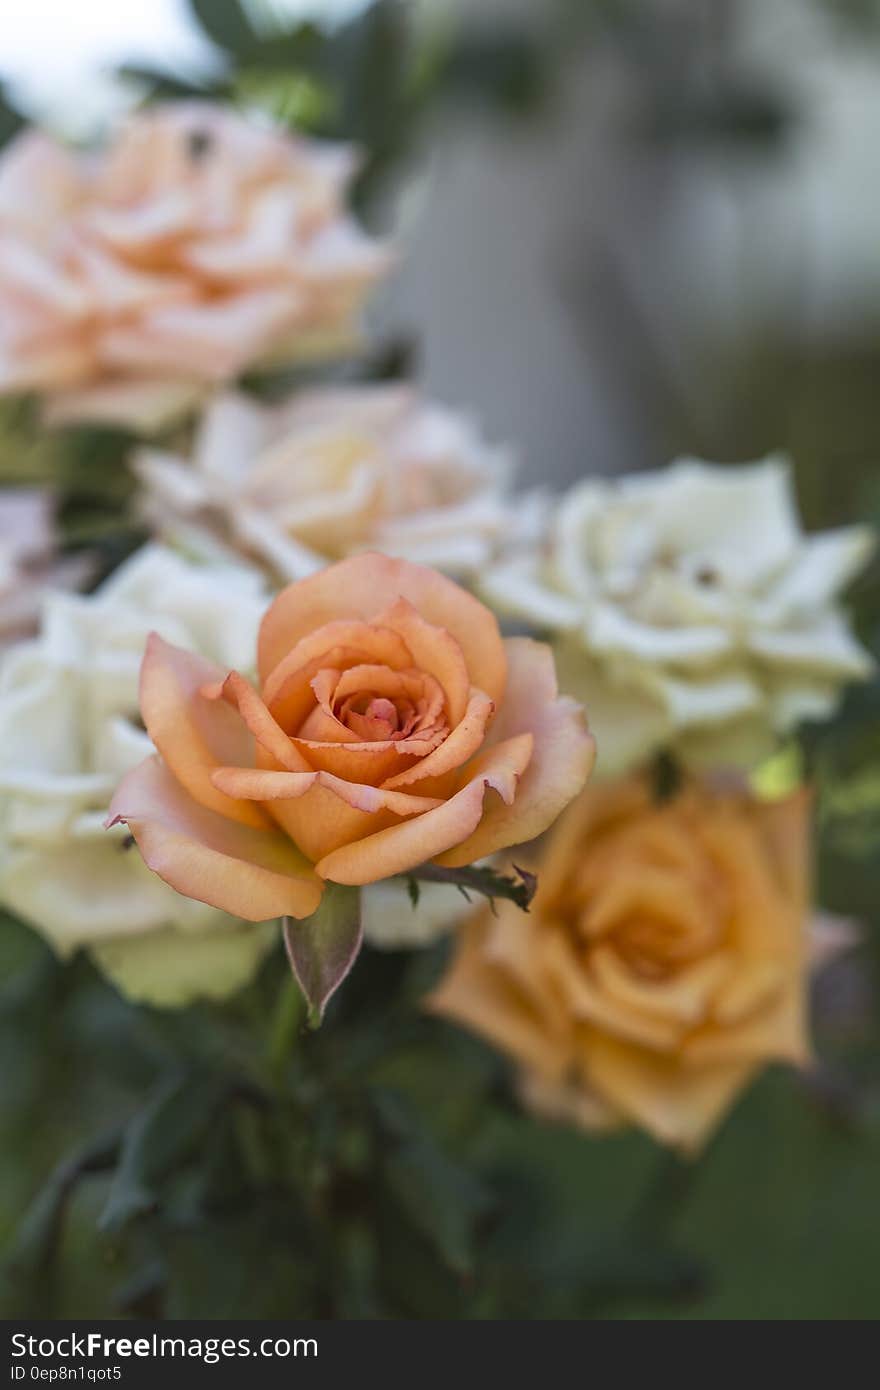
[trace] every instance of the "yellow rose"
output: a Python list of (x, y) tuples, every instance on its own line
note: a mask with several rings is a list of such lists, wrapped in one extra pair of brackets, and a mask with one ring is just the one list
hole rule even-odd
[(523, 1095), (536, 1108), (595, 1127), (629, 1122), (643, 1126), (659, 1140), (691, 1152), (701, 1146), (741, 1088), (772, 1059), (802, 1064), (808, 1056), (805, 998), (808, 886), (808, 796), (803, 790), (778, 802), (758, 801), (739, 791), (689, 784), (673, 800), (657, 803), (646, 781), (629, 780), (591, 787), (569, 810), (552, 835), (540, 867), (539, 890), (529, 916), (500, 903), (498, 919), (482, 914), (464, 928), (455, 961), (429, 1005), (481, 1033), (512, 1054), (523, 1067)]

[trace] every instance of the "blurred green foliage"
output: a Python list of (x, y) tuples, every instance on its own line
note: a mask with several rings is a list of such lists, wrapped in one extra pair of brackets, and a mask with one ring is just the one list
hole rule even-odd
[(379, 184), (413, 148), (427, 118), (439, 102), (475, 102), (506, 114), (531, 112), (545, 93), (550, 75), (545, 58), (525, 31), (495, 24), (481, 32), (462, 31), (439, 15), (429, 23), (402, 0), (377, 0), (345, 23), (324, 27), (317, 19), (293, 23), (236, 0), (188, 0), (193, 19), (218, 53), (217, 71), (210, 74), (184, 74), (129, 65), (122, 72), (146, 88), (148, 98), (196, 96), (254, 103), (282, 122), (325, 138), (355, 140), (365, 155), (354, 199), (362, 209)]
[(846, 995), (876, 962), (875, 948), (833, 968), (817, 1004), (823, 1072), (807, 1082), (781, 1072), (766, 1076), (740, 1104), (699, 1164), (684, 1164), (633, 1133), (599, 1139), (534, 1122), (518, 1109), (503, 1060), (473, 1039), (418, 1012), (417, 1000), (441, 967), (444, 947), (417, 956), (366, 952), (318, 1034), (301, 1029), (280, 950), (254, 985), (223, 1009), (205, 1006), (169, 1014), (127, 1005), (81, 959), (61, 967), (34, 935), (10, 922), (3, 926), (0, 1022), (6, 1079), (0, 1103), (0, 1242), (7, 1251), (0, 1305), (3, 1315), (383, 1318), (872, 1317), (879, 1311), (875, 1261), (880, 1221), (875, 1195), (880, 1146), (877, 1021), (870, 1000)]

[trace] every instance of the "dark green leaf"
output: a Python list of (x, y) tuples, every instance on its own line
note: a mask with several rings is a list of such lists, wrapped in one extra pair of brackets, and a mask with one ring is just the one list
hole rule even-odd
[(0, 1013), (10, 1012), (30, 996), (53, 968), (54, 959), (44, 940), (33, 930), (12, 916), (0, 912)]
[(0, 145), (4, 144), (20, 131), (25, 124), (24, 119), (18, 111), (8, 103), (0, 88)]
[(160, 1199), (160, 1187), (164, 1179), (186, 1159), (207, 1130), (216, 1112), (220, 1095), (218, 1082), (202, 1078), (186, 1077), (166, 1080), (128, 1125), (124, 1137), (121, 1157), (100, 1222), (101, 1228), (107, 1231), (119, 1230), (135, 1217), (156, 1207)]
[(491, 1207), (491, 1193), (474, 1173), (443, 1151), (426, 1128), (424, 1122), (402, 1097), (390, 1091), (376, 1091), (373, 1102), (383, 1127), (393, 1139), (383, 1158), (383, 1177), (392, 1196), (413, 1227), (428, 1241), (450, 1270), (460, 1276), (472, 1271), (475, 1228)]
[(191, 78), (136, 63), (126, 63), (119, 70), (119, 76), (147, 89), (152, 100), (174, 100), (210, 96), (214, 98), (222, 95), (224, 83), (211, 84), (210, 91), (202, 84)]
[(260, 42), (242, 5), (236, 0), (188, 0), (196, 21), (204, 32), (214, 43), (238, 59), (246, 58)]
[(52, 1257), (60, 1238), (66, 1208), (73, 1189), (83, 1176), (110, 1168), (119, 1148), (119, 1136), (114, 1132), (64, 1160), (55, 1168), (22, 1217), (4, 1261), (4, 1273), (14, 1280), (33, 1277), (43, 1272)]

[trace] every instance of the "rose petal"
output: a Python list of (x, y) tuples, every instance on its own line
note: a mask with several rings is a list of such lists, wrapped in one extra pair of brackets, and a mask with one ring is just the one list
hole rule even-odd
[(706, 1018), (720, 985), (731, 976), (734, 962), (729, 952), (717, 951), (682, 968), (667, 979), (642, 980), (624, 965), (616, 951), (612, 947), (600, 946), (590, 953), (590, 963), (600, 988), (605, 991), (609, 1000), (637, 1015), (667, 1019), (683, 1026), (697, 1024)]
[[(766, 985), (763, 996), (755, 998), (756, 1013), (734, 1025), (700, 1032), (686, 1043), (682, 1055), (683, 1066), (695, 1068), (752, 1061), (759, 1064), (774, 1060), (784, 1061), (796, 1066), (803, 1066), (810, 1060), (811, 1052), (808, 1037), (804, 991), (791, 987), (791, 977), (786, 978), (781, 969), (776, 976), (775, 982), (778, 999), (775, 1006), (768, 1000)], [(768, 981), (771, 991), (774, 981)]]
[(460, 767), (479, 750), (485, 740), (487, 728), (495, 708), (494, 702), (482, 691), (473, 691), (463, 718), (438, 747), (409, 769), (387, 779), (383, 784), (387, 788), (396, 788), (410, 785), (425, 779), (442, 776)]
[(263, 677), (263, 698), (277, 720), (285, 727), (295, 727), (314, 702), (308, 694), (311, 679), (322, 666), (343, 669), (349, 665), (371, 662), (386, 665), (394, 669), (407, 669), (413, 666), (412, 656), (400, 635), (389, 629), (365, 623), (329, 622), (290, 649), (268, 677)]
[(388, 809), (398, 816), (410, 816), (432, 810), (443, 803), (436, 799), (383, 790), (372, 786), (353, 783), (322, 771), (306, 773), (224, 767), (216, 770), (213, 775), (213, 784), (231, 796), (263, 801), (296, 799), (304, 795), (317, 785), (326, 788), (355, 809), (370, 813)]
[(185, 249), (182, 257), (184, 263), (210, 279), (235, 282), (283, 276), (288, 270), (292, 246), (295, 242), (299, 195), (295, 188), (283, 184), (279, 186), (272, 185), (254, 196), (241, 231), (236, 235), (198, 241)]
[(318, 779), (303, 795), (290, 799), (281, 798), (265, 802), (264, 807), (311, 863), (315, 863), (338, 848), (400, 824), (400, 818), (389, 809), (367, 811), (352, 805)]
[(222, 381), (237, 375), (249, 362), (267, 350), (284, 330), (295, 323), (302, 310), (301, 291), (289, 285), (254, 289), (214, 301), (161, 307), (145, 313), (139, 321), (115, 324), (102, 334), (97, 345), (103, 366), (128, 373), (186, 374), (197, 361), (201, 376)]
[(442, 865), (455, 867), (471, 863), (506, 847), (531, 840), (547, 829), (583, 786), (591, 770), (595, 755), (595, 743), (587, 730), (581, 708), (565, 696), (559, 699), (552, 654), (548, 647), (524, 638), (516, 638), (506, 641), (508, 664), (508, 690), (491, 731), (492, 742), (528, 732), (534, 736), (534, 751), (511, 806), (494, 801), (470, 836), (436, 859)]
[(111, 803), (107, 826), (123, 821), (127, 823), (149, 868), (178, 892), (250, 921), (262, 921), (285, 915), (304, 918), (317, 909), (323, 887), (311, 867), (285, 836), (240, 825), (199, 805), (188, 796), (158, 758), (150, 758), (125, 777)]
[(456, 726), (464, 716), (472, 683), (461, 646), (448, 630), (428, 623), (408, 600), (401, 598), (377, 616), (376, 621), (400, 633), (412, 653), (413, 666), (435, 678), (445, 694), (449, 725)]
[(486, 791), (491, 787), (508, 805), (515, 798), (517, 781), (527, 766), (532, 753), (532, 735), (522, 734), (490, 749), (474, 768), (471, 779), (459, 792), (435, 809), (404, 823), (377, 832), (353, 843), (343, 844), (316, 863), (316, 872), (333, 881), (355, 885), (374, 882), (401, 872), (434, 858), (473, 834), (483, 814)]
[(334, 697), (337, 702), (364, 691), (393, 700), (400, 699), (416, 704), (420, 703), (424, 706), (423, 723), (433, 722), (443, 712), (443, 690), (439, 683), (423, 669), (393, 670), (383, 665), (363, 664), (348, 669), (342, 673), (336, 686)]
[(235, 707), (260, 747), (270, 754), (282, 767), (291, 772), (310, 772), (311, 767), (273, 717), (256, 691), (238, 672), (231, 672), (221, 684), (203, 688), (202, 693), (207, 699), (223, 698)]
[(375, 741), (368, 743), (327, 743), (296, 738), (292, 741), (313, 768), (327, 772), (350, 781), (368, 783), (374, 786), (389, 786), (394, 773), (401, 773), (417, 759), (425, 761), (445, 737), (441, 730), (427, 738), (400, 740)]
[(586, 1064), (591, 1083), (608, 1102), (645, 1128), (661, 1142), (677, 1146), (690, 1153), (699, 1149), (735, 1096), (758, 1069), (758, 1064), (748, 1061), (690, 1069), (682, 1067), (677, 1057), (665, 1057), (598, 1032), (591, 1032), (585, 1047)]
[(584, 968), (570, 942), (558, 931), (548, 933), (544, 954), (548, 969), (555, 974), (558, 994), (574, 1017), (624, 1040), (662, 1052), (672, 1052), (679, 1045), (684, 1027), (675, 1020), (637, 1011), (610, 995), (600, 981)]
[(453, 1019), (489, 1039), (521, 1061), (549, 1079), (561, 1079), (572, 1062), (573, 1029), (563, 1010), (558, 1009), (545, 1013), (539, 1001), (525, 996), (516, 981), (494, 965), (484, 951), (485, 924), (481, 918), (464, 927), (459, 934), (459, 945), (448, 972), (426, 1001), (427, 1010)]
[(317, 627), (347, 614), (351, 619), (369, 620), (402, 597), (408, 599), (425, 621), (447, 630), (461, 647), (471, 683), (498, 702), (503, 694), (506, 671), (505, 655), (496, 620), (487, 608), (455, 583), (432, 570), (376, 554), (357, 555), (284, 589), (271, 607), (262, 624), (258, 649), (260, 676), (265, 682), (290, 649)]
[(267, 819), (256, 807), (237, 803), (216, 790), (210, 775), (220, 764), (253, 764), (252, 740), (246, 727), (228, 703), (208, 700), (201, 695), (201, 688), (224, 674), (203, 659), (165, 642), (156, 632), (149, 636), (141, 670), (140, 708), (151, 739), (180, 785), (203, 806), (250, 826), (267, 827)]

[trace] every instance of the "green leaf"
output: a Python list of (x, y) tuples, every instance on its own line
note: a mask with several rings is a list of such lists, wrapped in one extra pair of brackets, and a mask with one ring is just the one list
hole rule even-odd
[(104, 1231), (117, 1231), (138, 1215), (155, 1208), (159, 1202), (159, 1190), (163, 1180), (186, 1160), (213, 1121), (220, 1098), (219, 1082), (190, 1076), (184, 1078), (176, 1077), (164, 1082), (128, 1125), (124, 1137), (121, 1158), (99, 1224)]
[(274, 1201), (253, 1196), (245, 1208), (215, 1214), (201, 1222), (178, 1226), (167, 1239), (168, 1281), (162, 1316), (171, 1319), (289, 1319), (293, 1316), (312, 1316), (312, 1287), (318, 1265), (302, 1215), (290, 1192)]
[(247, 55), (259, 44), (259, 39), (253, 28), (243, 7), (237, 0), (190, 0), (190, 8), (197, 23), (207, 36), (218, 46), (237, 58)]
[(118, 70), (119, 77), (147, 89), (152, 101), (227, 96), (226, 83), (218, 80), (212, 82), (209, 89), (202, 83), (189, 76), (184, 76), (147, 65), (135, 63), (125, 63)]
[(24, 119), (18, 111), (8, 103), (1, 88), (0, 91), (0, 145), (4, 144), (21, 130), (25, 123)]
[(359, 952), (362, 940), (360, 889), (328, 882), (316, 912), (306, 919), (285, 918), (283, 924), (284, 941), (292, 970), (309, 1006), (309, 1022), (312, 1027), (319, 1026), (329, 1000), (350, 971)]
[(32, 929), (12, 916), (0, 910), (0, 1015), (13, 1011), (30, 997), (54, 966), (54, 958), (45, 941)]
[(390, 1091), (376, 1091), (373, 1100), (382, 1126), (393, 1139), (383, 1158), (383, 1178), (390, 1192), (410, 1223), (433, 1248), (450, 1270), (460, 1276), (470, 1273), (473, 1267), (474, 1241), (477, 1225), (490, 1209), (492, 1199), (488, 1188), (478, 1177), (440, 1148), (421, 1118), (403, 1097)]
[(45, 1274), (59, 1243), (68, 1202), (78, 1182), (84, 1177), (111, 1167), (119, 1147), (119, 1133), (112, 1133), (63, 1160), (53, 1171), (26, 1210), (15, 1233), (3, 1264), (4, 1275), (11, 1281), (30, 1280)]
[(308, 74), (294, 71), (272, 72), (256, 66), (245, 70), (238, 76), (235, 86), (236, 93), (246, 104), (258, 106), (275, 121), (299, 131), (317, 130), (330, 121), (335, 114), (336, 99), (329, 87)]

